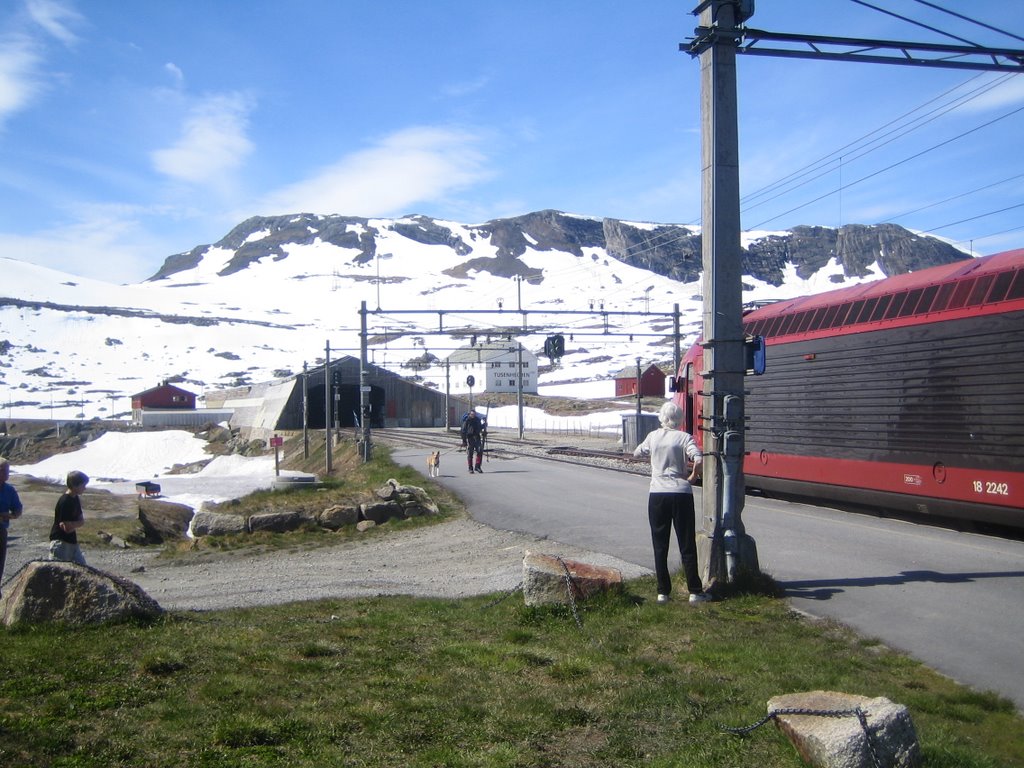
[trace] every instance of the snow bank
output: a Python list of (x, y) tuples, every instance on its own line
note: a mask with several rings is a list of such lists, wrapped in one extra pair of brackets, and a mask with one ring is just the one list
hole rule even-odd
[[(275, 478), (273, 455), (253, 458), (232, 455), (216, 457), (198, 473), (181, 475), (165, 475), (174, 465), (193, 463), (212, 459), (205, 449), (207, 442), (186, 431), (171, 430), (151, 433), (107, 433), (77, 451), (56, 455), (36, 464), (13, 466), (13, 472), (63, 483), (68, 472), (77, 469), (92, 477), (91, 487), (107, 489), (114, 493), (135, 494), (135, 482), (151, 480), (160, 484), (165, 499), (198, 509), (204, 501), (218, 502), (242, 496), (255, 490), (272, 487)], [(306, 473), (282, 470), (281, 476), (298, 476)]]

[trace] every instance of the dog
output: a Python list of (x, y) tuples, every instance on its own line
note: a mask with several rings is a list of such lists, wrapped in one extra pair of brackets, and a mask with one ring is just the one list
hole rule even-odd
[(438, 477), (440, 473), (440, 451), (438, 450), (429, 454), (427, 461), (428, 472), (431, 477)]

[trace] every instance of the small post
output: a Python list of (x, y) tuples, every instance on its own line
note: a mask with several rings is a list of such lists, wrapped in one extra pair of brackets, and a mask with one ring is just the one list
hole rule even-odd
[(280, 448), (283, 444), (283, 437), (276, 435), (274, 435), (269, 442), (274, 449), (275, 467), (275, 476), (280, 477), (279, 452)]
[(637, 401), (636, 410), (636, 418), (637, 440), (639, 443), (640, 422), (641, 418), (642, 402), (641, 385), (642, 381), (641, 368), (641, 357), (636, 357), (636, 397)]

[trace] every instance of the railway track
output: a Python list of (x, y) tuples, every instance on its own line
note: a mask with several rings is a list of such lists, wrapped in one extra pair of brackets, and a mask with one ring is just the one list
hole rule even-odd
[[(519, 439), (517, 435), (498, 429), (488, 429), (484, 450), (485, 458), (508, 459), (523, 456), (558, 462), (587, 465), (609, 470), (644, 475), (649, 473), (649, 462), (645, 459), (639, 459), (616, 450), (567, 444), (549, 437)], [(371, 439), (382, 444), (399, 447), (421, 448), (425, 451), (441, 450), (442, 454), (464, 453), (459, 433), (441, 428), (390, 428), (373, 430)]]

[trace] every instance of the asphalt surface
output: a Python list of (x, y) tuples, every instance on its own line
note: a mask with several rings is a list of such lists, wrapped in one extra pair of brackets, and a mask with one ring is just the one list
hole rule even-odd
[[(798, 504), (747, 496), (742, 521), (756, 543), (760, 567), (776, 579), (795, 608), (815, 616), (833, 618), (865, 635), (905, 652), (939, 672), (975, 689), (995, 691), (1012, 701), (1024, 713), (1024, 664), (1021, 660), (1024, 608), (1020, 587), (1024, 581), (1024, 543)], [(539, 536), (607, 554), (637, 565), (651, 567), (651, 548), (646, 515), (646, 477), (529, 458), (489, 459), (478, 476), (467, 473), (463, 454), (445, 455), (439, 481), (463, 498), (474, 520), (496, 528)], [(395, 449), (393, 459), (421, 470), (426, 452), (416, 449)], [(671, 566), (679, 567), (676, 553)]]

